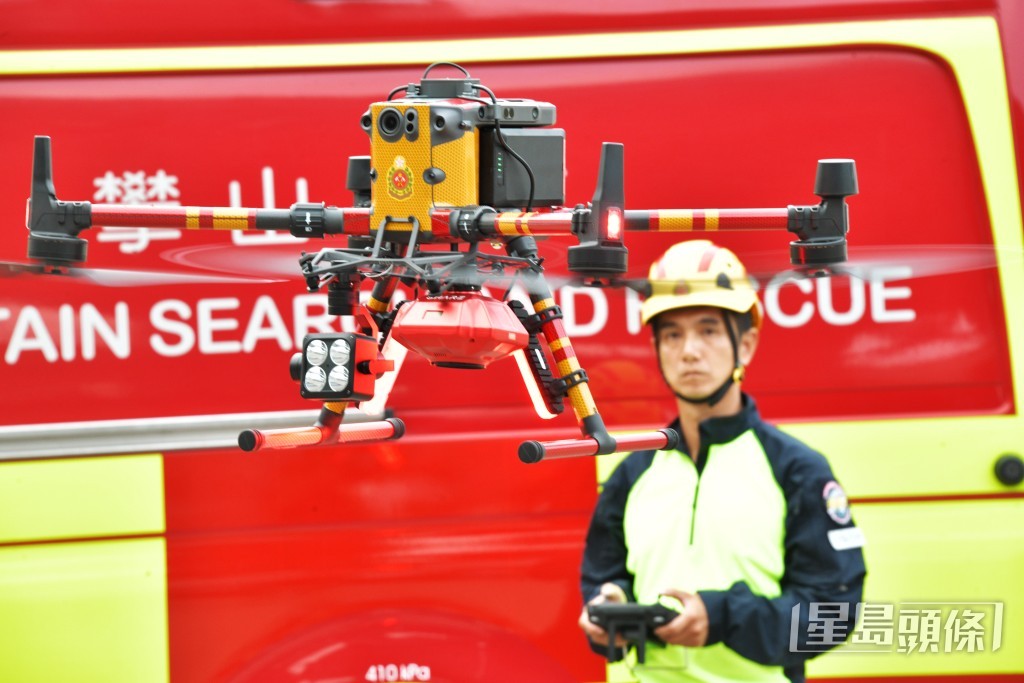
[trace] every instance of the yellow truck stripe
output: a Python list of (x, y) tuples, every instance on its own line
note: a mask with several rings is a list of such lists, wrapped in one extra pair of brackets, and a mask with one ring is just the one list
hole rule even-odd
[(47, 540), (106, 537), (161, 533), (165, 530), (162, 459), (158, 454), (96, 458), (39, 460), (4, 463), (0, 468), (0, 544)]
[(103, 683), (110, 681), (141, 681), (163, 683), (169, 680), (166, 557), (165, 540), (161, 537), (117, 540), (0, 546), (0, 609), (4, 626), (4, 637), (0, 639), (0, 680), (25, 682), (64, 681)]
[(9, 462), (0, 465), (0, 605), (5, 635), (0, 640), (0, 681), (149, 681), (161, 683), (169, 680), (166, 549), (165, 538), (164, 495), (162, 457), (155, 455)]

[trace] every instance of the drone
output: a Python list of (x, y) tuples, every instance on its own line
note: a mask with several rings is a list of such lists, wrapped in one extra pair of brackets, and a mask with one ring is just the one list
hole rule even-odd
[[(614, 435), (607, 430), (554, 300), (537, 247), (537, 238), (572, 235), (579, 243), (567, 248), (568, 270), (591, 286), (632, 287), (645, 294), (645, 284), (625, 278), (629, 259), (624, 233), (754, 230), (786, 230), (797, 236), (790, 244), (790, 263), (805, 269), (824, 269), (847, 260), (848, 197), (857, 193), (855, 163), (848, 159), (819, 160), (814, 189), (820, 204), (761, 209), (680, 210), (625, 209), (623, 144), (606, 142), (602, 146), (595, 192), (589, 203), (565, 206), (565, 130), (554, 127), (557, 109), (550, 103), (525, 99), (500, 99), (462, 66), (442, 61), (427, 67), (419, 81), (396, 87), (361, 116), (360, 125), (370, 139), (370, 155), (349, 157), (346, 186), (355, 196), (351, 208), (304, 202), (282, 209), (118, 205), (58, 200), (54, 189), (50, 137), (35, 137), (31, 196), (27, 202), (28, 256), (46, 272), (61, 273), (86, 260), (88, 243), (79, 233), (93, 226), (287, 231), (297, 238), (344, 238), (344, 245), (301, 254), (297, 266), (309, 292), (326, 291), (329, 314), (354, 318), (356, 332), (308, 334), (289, 364), (302, 396), (323, 403), (314, 426), (241, 432), (237, 443), (245, 451), (398, 439), (406, 426), (397, 416), (370, 422), (342, 423), (346, 408), (374, 398), (377, 380), (396, 371), (396, 347), (404, 347), (439, 367), (481, 369), (502, 358), (515, 357), (539, 415), (549, 418), (564, 412), (567, 400), (581, 429), (579, 438), (521, 442), (517, 454), (524, 463), (648, 448), (674, 449), (680, 436), (670, 429)], [(533, 310), (509, 295), (515, 283), (526, 292)], [(460, 71), (456, 78), (429, 77), (441, 65)], [(412, 300), (394, 301), (399, 284), (415, 290)], [(488, 282), (505, 285), (503, 297), (490, 296)], [(481, 251), (489, 243), (503, 253)]]

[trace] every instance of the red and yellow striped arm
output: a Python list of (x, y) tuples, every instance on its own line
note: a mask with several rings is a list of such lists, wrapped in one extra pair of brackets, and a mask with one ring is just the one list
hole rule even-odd
[[(302, 216), (288, 209), (261, 209), (217, 207), (92, 204), (91, 209), (91, 225), (107, 227), (130, 227), (175, 228), (195, 230), (292, 230), (293, 226), (302, 224)], [(370, 210), (366, 208), (351, 208), (323, 207), (328, 223), (341, 229), (327, 231), (362, 236), (370, 235)]]
[(644, 211), (625, 211), (625, 229), (631, 231), (672, 232), (741, 230), (786, 230), (788, 225), (788, 209), (761, 208), (763, 209), (716, 209), (694, 210), (668, 209)]
[[(624, 212), (624, 226), (627, 231), (669, 232), (749, 230), (786, 230), (788, 226), (788, 208), (756, 208), (752, 209), (680, 209), (628, 210)], [(482, 216), (481, 229), (485, 234), (503, 237), (528, 236), (550, 236), (572, 234), (574, 210), (560, 210), (549, 212), (532, 212), (512, 211)]]

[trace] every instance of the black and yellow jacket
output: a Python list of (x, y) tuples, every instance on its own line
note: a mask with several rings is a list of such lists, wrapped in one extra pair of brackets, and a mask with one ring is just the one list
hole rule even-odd
[(643, 681), (804, 681), (804, 661), (834, 646), (853, 630), (865, 572), (860, 531), (854, 525), (846, 497), (823, 456), (762, 420), (753, 401), (745, 395), (738, 415), (707, 420), (700, 425), (701, 450), (696, 460), (684, 451), (644, 451), (630, 454), (605, 482), (588, 531), (582, 567), (583, 601), (592, 599), (605, 581), (617, 584), (637, 603), (654, 603), (663, 589), (674, 588), (699, 594), (709, 611), (708, 644), (701, 648), (647, 647), (646, 663), (634, 672)]

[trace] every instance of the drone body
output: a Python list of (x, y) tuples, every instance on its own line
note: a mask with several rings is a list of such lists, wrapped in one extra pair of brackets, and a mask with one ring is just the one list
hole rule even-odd
[[(86, 260), (86, 242), (78, 233), (92, 225), (170, 227), (187, 229), (286, 230), (296, 237), (348, 236), (346, 247), (321, 249), (298, 260), (309, 291), (327, 289), (329, 313), (357, 318), (358, 334), (307, 336), (291, 367), (305, 397), (324, 401), (319, 420), (310, 428), (242, 432), (238, 444), (246, 450), (401, 437), (404, 425), (392, 418), (358, 427), (341, 423), (347, 405), (374, 397), (374, 381), (398, 368), (386, 352), (392, 339), (438, 366), (480, 369), (509, 355), (516, 357), (539, 415), (559, 415), (567, 398), (580, 425), (581, 438), (550, 442), (526, 441), (518, 449), (521, 461), (608, 453), (625, 449), (673, 447), (679, 436), (669, 429), (614, 437), (607, 431), (544, 274), (534, 238), (570, 234), (580, 241), (568, 249), (569, 270), (599, 285), (636, 285), (622, 279), (628, 266), (625, 231), (789, 230), (799, 237), (789, 245), (793, 264), (822, 267), (845, 259), (848, 218), (845, 198), (858, 190), (852, 160), (819, 161), (815, 190), (822, 200), (819, 205), (766, 209), (636, 211), (625, 209), (623, 146), (605, 142), (594, 196), (588, 205), (564, 206), (565, 132), (554, 128), (555, 106), (529, 100), (501, 100), (460, 67), (462, 79), (428, 79), (429, 66), (422, 81), (394, 89), (386, 100), (372, 104), (359, 123), (370, 138), (370, 157), (350, 157), (348, 185), (356, 199), (350, 209), (303, 201), (285, 209), (122, 206), (59, 201), (54, 190), (48, 138), (37, 138), (28, 220), (30, 258), (58, 270)], [(399, 283), (415, 288), (415, 300), (396, 306), (392, 301)], [(533, 312), (507, 297), (513, 284), (522, 285)], [(483, 290), (487, 282), (500, 282), (507, 294), (500, 300)], [(366, 304), (360, 304), (359, 291), (368, 279), (373, 285)], [(505, 255), (480, 252), (480, 244), (497, 244)]]

